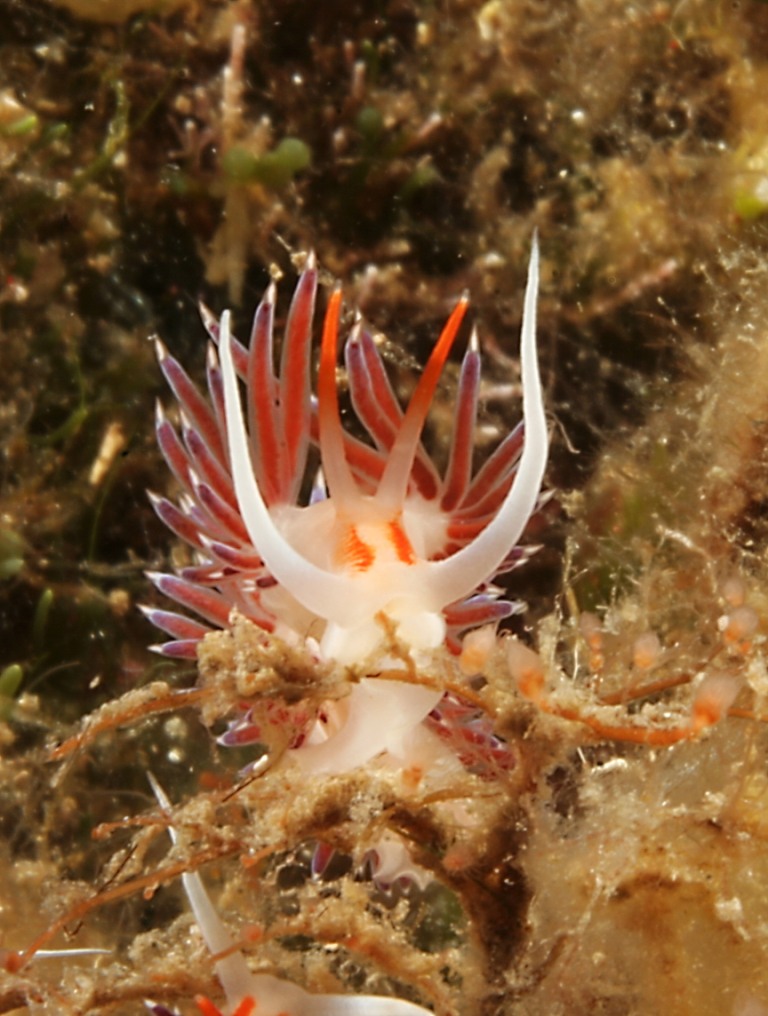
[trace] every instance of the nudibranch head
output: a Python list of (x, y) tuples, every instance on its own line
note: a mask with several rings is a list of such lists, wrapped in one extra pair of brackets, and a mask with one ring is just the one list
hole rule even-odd
[[(198, 563), (176, 575), (151, 575), (159, 589), (207, 622), (151, 608), (147, 616), (173, 638), (160, 649), (167, 655), (192, 656), (209, 626), (226, 627), (233, 607), (265, 629), (290, 638), (316, 637), (323, 655), (344, 664), (361, 663), (392, 635), (411, 651), (434, 648), (468, 628), (498, 620), (514, 611), (515, 605), (499, 598), (492, 580), (526, 557), (517, 543), (538, 500), (549, 446), (536, 353), (535, 327), (539, 250), (534, 236), (524, 303), (521, 345), (523, 420), (499, 445), (476, 474), (472, 468), (473, 436), (480, 380), (480, 356), (474, 335), (461, 365), (448, 465), (441, 476), (421, 444), (421, 434), (440, 375), (468, 306), (465, 295), (458, 301), (433, 349), (406, 410), (399, 406), (372, 336), (358, 319), (346, 340), (344, 355), (353, 410), (371, 441), (362, 441), (343, 428), (336, 385), (341, 293), (337, 287), (330, 296), (324, 320), (316, 398), (311, 391), (311, 344), (318, 275), (311, 255), (294, 293), (276, 373), (273, 350), (274, 284), (270, 286), (255, 313), (248, 350), (231, 335), (229, 311), (217, 322), (204, 310), (204, 322), (213, 341), (207, 360), (208, 401), (159, 342), (157, 356), (181, 408), (181, 436), (158, 408), (157, 437), (164, 456), (184, 490), (178, 505), (153, 495), (157, 515), (198, 553)], [(319, 448), (321, 469), (306, 503), (300, 501), (312, 443)]]

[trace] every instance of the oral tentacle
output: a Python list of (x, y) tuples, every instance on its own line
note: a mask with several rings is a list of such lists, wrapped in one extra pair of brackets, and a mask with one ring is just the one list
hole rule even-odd
[[(198, 926), (208, 949), (213, 955), (229, 952), (227, 956), (215, 962), (216, 973), (229, 1001), (237, 1003), (253, 994), (254, 979), (242, 953), (238, 950), (231, 934), (221, 920), (197, 872), (184, 872), (181, 877), (188, 900)], [(159, 804), (167, 815), (171, 809), (170, 801), (151, 771), (148, 778)], [(178, 842), (178, 834), (173, 824), (169, 822), (168, 829), (169, 835), (174, 845)]]
[(525, 433), (524, 445), (514, 481), (498, 512), (473, 542), (447, 559), (426, 564), (430, 577), (431, 595), (428, 599), (432, 609), (440, 609), (447, 604), (463, 599), (493, 574), (521, 535), (537, 503), (547, 459), (548, 436), (536, 350), (536, 308), (539, 273), (538, 241), (534, 234), (524, 304), (521, 341), (521, 368)]
[(294, 549), (283, 536), (271, 516), (262, 496), (251, 464), (248, 440), (243, 419), (239, 389), (231, 352), (230, 315), (226, 310), (221, 319), (220, 350), (226, 409), (227, 431), (233, 479), (240, 509), (250, 540), (269, 571), (303, 607), (319, 617), (344, 623), (361, 611), (350, 600), (348, 582), (342, 577), (315, 566)]

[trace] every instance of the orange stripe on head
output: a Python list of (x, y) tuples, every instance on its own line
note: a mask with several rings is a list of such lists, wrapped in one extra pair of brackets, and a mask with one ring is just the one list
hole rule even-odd
[(373, 565), (375, 558), (375, 552), (373, 548), (362, 540), (353, 525), (348, 525), (345, 530), (344, 535), (339, 542), (338, 551), (338, 557), (341, 564), (349, 566), (360, 572), (365, 572)]
[(256, 1003), (253, 997), (249, 996), (242, 1000), (233, 1012), (231, 1016), (250, 1016), (250, 1014), (254, 1013), (256, 1009)]
[(399, 560), (403, 563), (411, 565), (416, 563), (416, 555), (399, 519), (393, 519), (388, 524), (389, 536)]
[(203, 1016), (223, 1016), (221, 1010), (217, 1007), (207, 998), (203, 996), (196, 996), (195, 1002)]

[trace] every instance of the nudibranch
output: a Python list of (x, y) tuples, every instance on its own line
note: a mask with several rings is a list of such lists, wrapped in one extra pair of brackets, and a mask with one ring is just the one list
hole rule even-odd
[[(522, 422), (503, 439), (479, 470), (473, 472), (473, 438), (480, 384), (480, 354), (474, 332), (461, 365), (447, 466), (441, 476), (421, 443), (421, 433), (443, 368), (467, 310), (468, 297), (460, 297), (432, 351), (405, 412), (394, 394), (374, 339), (358, 318), (345, 341), (344, 356), (352, 408), (369, 442), (352, 435), (342, 424), (336, 378), (342, 296), (338, 286), (330, 295), (323, 325), (316, 398), (311, 391), (312, 327), (319, 274), (311, 254), (296, 287), (286, 325), (278, 372), (274, 370), (273, 332), (276, 292), (273, 282), (255, 312), (248, 350), (232, 336), (229, 310), (217, 321), (204, 309), (203, 318), (211, 339), (207, 364), (208, 400), (158, 340), (160, 366), (181, 407), (180, 434), (158, 407), (156, 429), (160, 449), (184, 491), (178, 504), (151, 494), (159, 518), (197, 551), (197, 563), (176, 574), (151, 574), (157, 588), (203, 620), (149, 607), (147, 617), (172, 638), (158, 649), (169, 656), (194, 657), (198, 641), (213, 627), (226, 628), (234, 608), (265, 630), (291, 640), (315, 638), (321, 656), (345, 665), (361, 664), (395, 640), (414, 656), (447, 642), (455, 646), (462, 631), (509, 616), (517, 606), (500, 598), (494, 577), (516, 566), (527, 554), (517, 543), (538, 501), (548, 452), (548, 437), (537, 359), (535, 327), (539, 254), (533, 236), (521, 329)], [(302, 500), (311, 445), (318, 447), (320, 466), (310, 493)]]
[[(430, 1011), (421, 1006), (400, 999), (369, 995), (313, 994), (290, 982), (269, 974), (252, 972), (233, 938), (216, 911), (199, 875), (195, 871), (182, 874), (183, 886), (205, 943), (213, 957), (216, 972), (227, 999), (226, 1013), (230, 1016), (341, 1016), (431, 1016)], [(223, 1012), (207, 998), (198, 996), (197, 1003), (203, 1016), (224, 1016)], [(161, 808), (167, 813), (171, 807), (168, 798), (153, 776), (149, 774), (150, 781)], [(147, 1001), (146, 1006), (156, 1016), (175, 1016), (164, 1006)], [(169, 825), (169, 832), (174, 844), (178, 837), (173, 825)]]

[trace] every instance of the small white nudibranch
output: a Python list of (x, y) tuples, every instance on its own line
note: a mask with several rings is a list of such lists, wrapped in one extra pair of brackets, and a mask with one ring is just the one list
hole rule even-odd
[[(195, 871), (182, 874), (182, 882), (195, 918), (207, 947), (213, 956), (222, 955), (213, 963), (227, 1001), (226, 1009), (222, 1011), (207, 998), (198, 998), (197, 1003), (203, 1016), (330, 1016), (432, 1016), (430, 1011), (418, 1005), (398, 999), (369, 995), (313, 994), (283, 979), (266, 974), (256, 974), (251, 971), (242, 952), (236, 948), (236, 942), (216, 911), (199, 875)], [(150, 772), (148, 777), (161, 808), (169, 814), (171, 805), (164, 791)], [(156, 1016), (174, 1016), (166, 1007), (149, 1001), (145, 1005)], [(169, 833), (175, 844), (178, 836), (173, 826), (169, 824)]]

